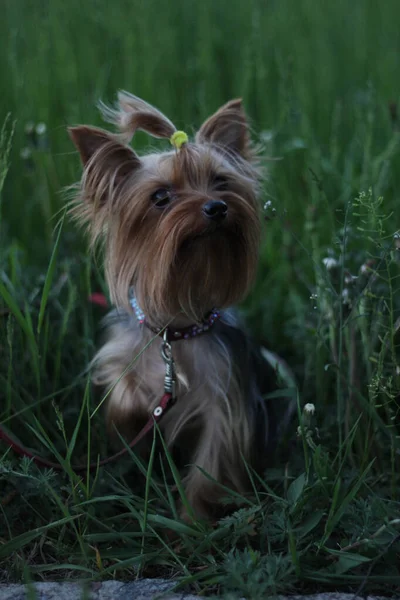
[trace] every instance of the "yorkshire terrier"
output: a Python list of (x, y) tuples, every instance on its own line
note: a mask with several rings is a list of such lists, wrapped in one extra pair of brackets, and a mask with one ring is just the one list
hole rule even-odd
[[(155, 107), (126, 92), (120, 92), (116, 108), (101, 107), (105, 119), (117, 126), (118, 134), (87, 126), (71, 127), (69, 133), (80, 154), (84, 168), (74, 209), (76, 217), (88, 227), (92, 245), (100, 241), (104, 244), (106, 278), (112, 302), (117, 308), (110, 317), (107, 341), (94, 358), (93, 381), (108, 390), (107, 421), (111, 428), (131, 440), (148, 420), (157, 406), (164, 389), (165, 367), (160, 351), (160, 333), (170, 346), (176, 367), (176, 402), (159, 422), (160, 429), (167, 445), (173, 453), (177, 450), (187, 469), (183, 482), (188, 500), (197, 516), (209, 518), (216, 515), (226, 486), (243, 495), (249, 488), (249, 467), (262, 471), (272, 453), (279, 429), (288, 418), (288, 412), (277, 417), (263, 396), (276, 387), (274, 368), (249, 338), (231, 307), (245, 298), (255, 277), (260, 244), (261, 218), (259, 196), (262, 174), (256, 152), (250, 141), (248, 122), (240, 100), (231, 100), (203, 123), (192, 141)], [(140, 156), (128, 145), (137, 129), (171, 141), (174, 148)]]

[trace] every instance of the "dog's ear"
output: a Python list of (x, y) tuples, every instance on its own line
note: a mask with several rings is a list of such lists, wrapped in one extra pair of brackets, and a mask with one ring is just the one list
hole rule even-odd
[(72, 141), (79, 152), (82, 164), (85, 166), (89, 160), (101, 147), (109, 142), (109, 137), (105, 131), (96, 128), (85, 126), (68, 127), (68, 133)]
[(228, 152), (238, 154), (248, 160), (251, 156), (247, 117), (243, 109), (241, 99), (236, 99), (229, 102), (223, 106), (214, 114), (206, 120), (199, 130), (196, 136), (196, 143), (203, 143), (214, 144), (222, 149), (226, 149)]
[(120, 172), (126, 172), (138, 166), (139, 160), (131, 148), (119, 142), (116, 137), (108, 132), (98, 128), (86, 126), (68, 127), (68, 132), (79, 153), (84, 167), (95, 155), (103, 161), (105, 170), (114, 171), (118, 168)]
[(116, 136), (97, 128), (85, 126), (68, 128), (69, 135), (79, 152), (84, 168), (84, 172), (81, 183), (82, 194), (81, 198), (98, 208), (106, 204), (108, 199), (112, 197), (116, 187), (133, 173), (141, 164), (139, 159), (132, 149), (119, 141)]
[(114, 109), (108, 107), (102, 103), (99, 104), (101, 112), (106, 121), (116, 124), (125, 141), (129, 142), (132, 138), (136, 130), (142, 130), (157, 138), (168, 138), (174, 133), (176, 129), (172, 122), (156, 108), (137, 97), (125, 91), (118, 92), (118, 100), (117, 107)]

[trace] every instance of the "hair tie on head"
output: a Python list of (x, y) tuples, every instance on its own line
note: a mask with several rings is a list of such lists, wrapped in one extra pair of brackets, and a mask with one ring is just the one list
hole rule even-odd
[(170, 138), (170, 143), (178, 150), (180, 149), (182, 145), (188, 142), (188, 138), (187, 134), (183, 131), (175, 131)]

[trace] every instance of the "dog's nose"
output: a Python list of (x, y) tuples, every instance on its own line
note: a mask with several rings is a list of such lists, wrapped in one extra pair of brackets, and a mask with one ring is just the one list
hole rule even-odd
[(226, 217), (228, 209), (227, 205), (224, 201), (220, 200), (211, 200), (203, 205), (203, 212), (206, 217), (215, 221), (221, 221)]

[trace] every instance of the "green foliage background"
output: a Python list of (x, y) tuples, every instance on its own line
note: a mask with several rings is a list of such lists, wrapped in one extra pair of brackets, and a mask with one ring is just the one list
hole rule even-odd
[[(257, 598), (295, 586), (327, 585), (392, 589), (400, 581), (398, 554), (399, 375), (397, 350), (398, 310), (398, 245), (400, 165), (398, 107), (400, 80), (400, 4), (395, 0), (336, 0), (203, 0), (118, 0), (110, 3), (103, 0), (2, 0), (0, 23), (0, 123), (5, 122), (1, 143), (0, 185), (6, 175), (0, 204), (0, 421), (39, 452), (59, 453), (66, 477), (46, 474), (4, 451), (0, 484), (4, 525), (0, 525), (4, 578), (36, 577), (39, 572), (61, 576), (77, 570), (89, 577), (130, 576), (132, 567), (170, 569), (200, 590)], [(231, 97), (242, 97), (252, 123), (254, 140), (263, 142), (268, 176), (265, 186), (265, 233), (258, 280), (243, 308), (256, 337), (286, 357), (298, 379), (299, 418), (288, 438), (298, 450), (279, 460), (250, 507), (212, 530), (166, 521), (170, 497), (163, 509), (144, 506), (142, 493), (134, 496), (122, 466), (96, 480), (81, 481), (71, 469), (69, 450), (77, 457), (86, 455), (88, 433), (94, 454), (108, 452), (100, 414), (93, 421), (88, 418), (96, 402), (86, 384), (85, 368), (94, 352), (101, 310), (87, 302), (89, 292), (105, 290), (100, 264), (87, 256), (85, 241), (64, 215), (65, 187), (79, 179), (79, 161), (66, 132), (66, 126), (81, 123), (102, 124), (95, 106), (99, 98), (112, 103), (117, 89), (126, 89), (158, 106), (179, 127), (193, 132), (209, 114)], [(175, 529), (180, 543), (168, 552), (160, 539), (165, 529)], [(315, 417), (305, 422), (300, 410), (307, 401), (316, 405)], [(140, 133), (133, 143), (142, 152), (151, 141)], [(166, 497), (160, 482), (151, 488), (156, 496)], [(45, 555), (38, 553), (36, 539), (47, 543)], [(327, 257), (336, 263), (327, 269)]]

